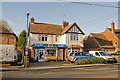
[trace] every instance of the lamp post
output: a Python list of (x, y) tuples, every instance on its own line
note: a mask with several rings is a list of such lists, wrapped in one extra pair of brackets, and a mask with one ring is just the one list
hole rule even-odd
[(27, 32), (26, 30), (27, 34), (26, 36), (28, 36), (28, 18), (30, 13), (28, 11), (27, 14)]
[(28, 49), (29, 45), (27, 44), (29, 43), (28, 40), (28, 18), (30, 13), (28, 11), (27, 14), (27, 22), (26, 35), (26, 48), (24, 58), (24, 66), (26, 69), (27, 65), (27, 61)]

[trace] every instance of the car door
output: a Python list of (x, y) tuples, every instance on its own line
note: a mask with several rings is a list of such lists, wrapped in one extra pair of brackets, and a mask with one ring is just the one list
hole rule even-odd
[(88, 58), (92, 58), (92, 57), (88, 52), (84, 52), (85, 58), (87, 59)]
[(83, 56), (82, 56), (84, 59), (90, 57), (86, 54), (89, 54), (87, 52), (83, 52)]

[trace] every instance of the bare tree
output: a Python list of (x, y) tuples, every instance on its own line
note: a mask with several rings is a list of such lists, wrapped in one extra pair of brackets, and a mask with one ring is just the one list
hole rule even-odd
[(2, 25), (2, 24), (8, 28), (8, 29), (12, 30), (12, 29), (7, 22), (8, 21), (3, 20), (2, 18), (0, 21), (0, 25)]

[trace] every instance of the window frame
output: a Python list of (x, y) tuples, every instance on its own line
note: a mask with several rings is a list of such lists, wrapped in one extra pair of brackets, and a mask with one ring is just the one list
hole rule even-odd
[(39, 34), (38, 39), (38, 41), (42, 41), (43, 42), (48, 40), (48, 35), (45, 35)]

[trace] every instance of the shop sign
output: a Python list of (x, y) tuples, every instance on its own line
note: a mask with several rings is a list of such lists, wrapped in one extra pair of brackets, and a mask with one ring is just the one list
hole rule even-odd
[(66, 45), (64, 44), (33, 44), (33, 47), (66, 47)]
[(33, 47), (45, 47), (45, 44), (33, 44)]
[(50, 43), (48, 47), (53, 47), (52, 43), (51, 45)]
[(56, 47), (66, 47), (66, 45), (64, 44), (56, 44)]

